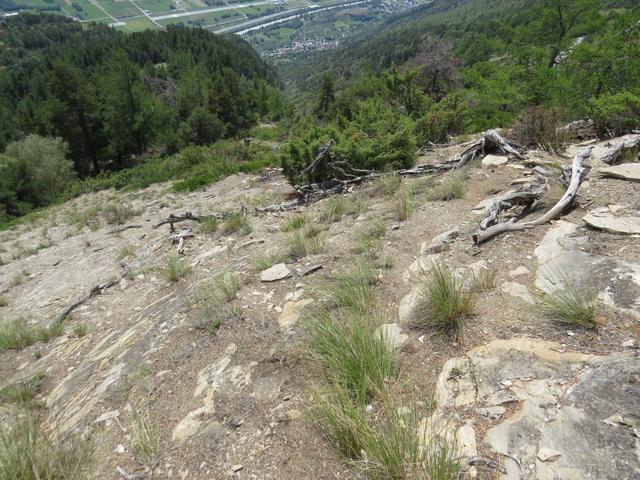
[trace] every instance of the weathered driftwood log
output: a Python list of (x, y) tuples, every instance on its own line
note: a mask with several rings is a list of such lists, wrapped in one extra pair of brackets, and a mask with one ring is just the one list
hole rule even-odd
[(533, 226), (546, 223), (556, 218), (568, 209), (574, 203), (579, 187), (591, 168), (583, 163), (590, 157), (593, 147), (589, 147), (574, 157), (571, 170), (571, 175), (566, 192), (562, 197), (552, 208), (539, 218), (525, 223), (516, 222), (516, 219), (511, 219), (510, 221), (494, 225), (485, 229), (479, 228), (472, 236), (474, 243), (480, 244), (502, 233), (532, 228)]
[(574, 157), (572, 164), (572, 172), (568, 187), (561, 199), (546, 213), (541, 217), (530, 222), (531, 225), (537, 225), (546, 223), (556, 218), (569, 208), (574, 202), (579, 188), (582, 182), (592, 167), (583, 164), (590, 157), (593, 147), (592, 145)]
[(123, 271), (121, 275), (108, 282), (94, 286), (81, 298), (68, 306), (57, 316), (52, 320), (49, 326), (51, 326), (62, 323), (74, 310), (85, 303), (94, 296), (98, 294), (102, 294), (105, 290), (117, 284), (130, 273), (131, 269), (129, 265), (122, 263)]

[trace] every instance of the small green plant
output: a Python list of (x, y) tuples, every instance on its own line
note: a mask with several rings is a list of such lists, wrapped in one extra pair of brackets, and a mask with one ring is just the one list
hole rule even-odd
[(393, 204), (393, 209), (397, 220), (402, 221), (406, 221), (410, 216), (413, 210), (413, 194), (409, 189), (405, 188), (400, 190), (394, 195)]
[(23, 273), (19, 272), (14, 274), (11, 278), (9, 282), (9, 287), (12, 288), (21, 285), (25, 280), (25, 276)]
[(36, 480), (90, 480), (93, 476), (93, 448), (89, 441), (79, 438), (62, 440), (45, 431), (42, 420), (34, 411), (23, 413), (8, 421), (0, 424), (0, 478), (5, 479)]
[(86, 324), (82, 323), (75, 325), (73, 329), (73, 333), (76, 337), (80, 338), (86, 336), (87, 332), (87, 328)]
[(224, 229), (225, 233), (234, 233), (238, 232), (242, 235), (246, 235), (252, 232), (253, 230), (250, 219), (246, 213), (242, 212), (237, 212), (229, 215), (225, 218), (224, 225)]
[(253, 259), (253, 267), (254, 271), (259, 272), (263, 271), (271, 267), (276, 264), (280, 263), (286, 260), (289, 257), (283, 253), (279, 251), (277, 252), (269, 252), (263, 253), (256, 255)]
[(347, 206), (347, 213), (352, 215), (357, 216), (365, 212), (368, 208), (367, 200), (362, 192), (356, 192), (350, 196)]
[(150, 421), (148, 413), (146, 410), (135, 414), (134, 421), (132, 428), (132, 440), (133, 448), (137, 456), (146, 462), (152, 460), (159, 451), (160, 443), (160, 438), (157, 431)]
[(343, 388), (334, 387), (325, 393), (314, 392), (314, 406), (311, 411), (312, 419), (317, 427), (339, 452), (352, 461), (361, 474), (362, 478), (377, 479), (393, 479), (416, 478), (432, 480), (449, 480), (455, 478), (461, 466), (453, 445), (438, 433), (419, 434), (421, 417), (415, 406), (399, 406), (387, 396), (384, 396), (379, 413), (368, 417), (362, 405), (354, 401)]
[(64, 334), (64, 326), (62, 322), (52, 322), (51, 324), (45, 327), (37, 327), (35, 330), (37, 339), (43, 342), (47, 342), (53, 338), (59, 337)]
[(229, 270), (218, 275), (215, 280), (215, 286), (220, 297), (225, 301), (229, 302), (235, 299), (237, 292), (242, 288), (242, 284), (238, 276)]
[(338, 308), (350, 311), (356, 313), (366, 314), (372, 311), (376, 300), (374, 288), (376, 281), (376, 272), (372, 263), (368, 260), (362, 259), (356, 263), (351, 270), (345, 273), (338, 273), (332, 281), (323, 282), (316, 289), (316, 294), (319, 300), (328, 307), (333, 308)]
[(471, 289), (475, 292), (479, 292), (477, 293), (488, 291), (495, 289), (496, 283), (496, 272), (494, 271), (483, 268), (473, 275), (471, 285)]
[(300, 229), (308, 223), (308, 219), (306, 215), (302, 214), (297, 214), (289, 219), (282, 227), (281, 230), (284, 232), (292, 232)]
[(458, 173), (446, 179), (438, 186), (434, 187), (432, 191), (428, 193), (427, 198), (432, 201), (446, 201), (454, 199), (463, 199), (466, 195), (466, 173)]
[(29, 326), (25, 320), (21, 318), (17, 318), (0, 322), (0, 352), (5, 350), (12, 349), (18, 350), (27, 347), (36, 341), (33, 328)]
[(196, 310), (193, 324), (195, 328), (206, 330), (211, 335), (215, 334), (224, 323), (231, 320), (242, 318), (242, 308), (226, 303), (215, 297), (213, 297), (203, 302)]
[(0, 388), (0, 401), (14, 404), (26, 408), (33, 408), (37, 406), (36, 402), (34, 400), (41, 386), (43, 378), (43, 374), (37, 374), (34, 376), (18, 382), (6, 385)]
[(301, 231), (295, 231), (288, 240), (288, 254), (291, 259), (298, 259), (310, 255), (321, 253), (325, 249), (326, 239), (320, 232), (321, 231), (312, 225), (308, 225)]
[(4, 307), (8, 305), (9, 302), (8, 301), (6, 297), (2, 295), (0, 295), (0, 307)]
[(557, 273), (553, 279), (547, 279), (550, 286), (548, 291), (537, 296), (537, 307), (541, 314), (551, 321), (563, 326), (576, 326), (591, 329), (597, 329), (596, 317), (597, 313), (597, 295), (594, 290), (578, 285), (577, 281), (562, 273)]
[(118, 253), (118, 260), (122, 260), (126, 258), (133, 257), (135, 256), (135, 248), (131, 245), (127, 244), (122, 247), (121, 248)]
[(167, 265), (163, 271), (166, 278), (171, 282), (175, 283), (187, 275), (191, 271), (191, 267), (177, 254), (173, 254), (169, 256), (167, 261)]
[(402, 181), (401, 177), (395, 172), (378, 176), (374, 181), (374, 189), (376, 192), (386, 196), (391, 196), (395, 194), (400, 188)]
[(347, 210), (347, 204), (344, 197), (338, 196), (334, 196), (326, 200), (321, 211), (320, 212), (318, 220), (324, 223), (329, 223), (336, 222), (342, 219), (343, 216)]
[(367, 222), (356, 235), (356, 241), (351, 250), (355, 253), (368, 253), (378, 249), (380, 239), (386, 232), (386, 225), (380, 220), (374, 220), (376, 221)]
[(140, 214), (140, 211), (133, 208), (130, 204), (120, 203), (107, 203), (102, 209), (102, 215), (108, 225), (116, 225), (123, 224), (129, 219)]
[(218, 220), (214, 217), (207, 217), (200, 222), (198, 226), (198, 231), (201, 233), (209, 234), (213, 233), (217, 230), (218, 226)]
[(466, 288), (463, 281), (444, 265), (437, 264), (426, 274), (423, 284), (420, 304), (417, 310), (416, 322), (419, 326), (428, 328), (444, 335), (457, 337), (464, 321), (471, 313), (475, 304), (475, 294), (470, 289)]

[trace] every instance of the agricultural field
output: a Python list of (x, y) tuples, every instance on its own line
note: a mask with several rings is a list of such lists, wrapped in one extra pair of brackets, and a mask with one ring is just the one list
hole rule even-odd
[(218, 0), (3, 0), (0, 4), (0, 16), (10, 16), (23, 11), (56, 13), (74, 18), (81, 22), (92, 22), (107, 23), (120, 30), (127, 31), (138, 31), (150, 28), (163, 28), (172, 24), (181, 24), (201, 27), (215, 31), (220, 28), (236, 25), (241, 27), (244, 21), (255, 20), (261, 17), (281, 13), (286, 14), (286, 10), (291, 10), (318, 5), (322, 6), (334, 4), (335, 0)]

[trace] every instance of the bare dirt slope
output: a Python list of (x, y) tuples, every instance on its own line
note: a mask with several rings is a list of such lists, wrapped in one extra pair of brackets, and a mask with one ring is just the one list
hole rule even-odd
[[(440, 394), (443, 408), (458, 394), (442, 395), (453, 379), (448, 373), (435, 388), (443, 365), (497, 339), (529, 338), (556, 342), (549, 348), (603, 357), (614, 354), (636, 359), (640, 328), (640, 235), (590, 229), (582, 220), (587, 212), (606, 207), (617, 215), (637, 216), (640, 209), (640, 183), (599, 176), (595, 167), (582, 187), (576, 208), (556, 222), (500, 236), (478, 247), (469, 239), (479, 220), (478, 203), (515, 188), (513, 181), (531, 176), (531, 165), (570, 164), (570, 159), (532, 150), (526, 160), (469, 170), (465, 199), (428, 201), (435, 180), (421, 178), (402, 180), (414, 190), (412, 214), (404, 222), (398, 219), (393, 198), (366, 183), (345, 196), (347, 210), (335, 221), (318, 221), (333, 200), (326, 199), (294, 211), (256, 214), (255, 207), (283, 202), (293, 190), (277, 170), (258, 176), (235, 175), (198, 192), (177, 195), (161, 184), (135, 193), (105, 192), (84, 196), (54, 209), (44, 220), (0, 233), (1, 254), (0, 285), (8, 305), (0, 307), (2, 319), (23, 317), (31, 324), (43, 325), (93, 288), (120, 277), (125, 268), (131, 269), (123, 279), (81, 305), (64, 321), (64, 334), (45, 343), (0, 353), (0, 378), (13, 381), (44, 373), (40, 394), (45, 403), (46, 425), (63, 436), (90, 433), (95, 443), (98, 479), (144, 478), (219, 479), (231, 477), (262, 479), (313, 479), (356, 478), (356, 473), (323, 439), (304, 414), (310, 403), (309, 389), (315, 378), (298, 312), (313, 299), (313, 285), (353, 265), (358, 232), (374, 221), (382, 221), (387, 228), (381, 244), (378, 293), (389, 322), (397, 322), (408, 337), (399, 354), (408, 394), (428, 401)], [(410, 321), (422, 273), (435, 259), (468, 276), (483, 270), (495, 273), (495, 287), (484, 291), (458, 339), (448, 341), (412, 327)], [(595, 331), (558, 327), (543, 320), (530, 303), (550, 271), (561, 267), (579, 276), (600, 293), (599, 328)], [(177, 228), (194, 228), (181, 257), (191, 270), (175, 283), (166, 278), (166, 269), (177, 248), (169, 240), (169, 226), (153, 227), (171, 213), (192, 212), (203, 215), (241, 210), (244, 206), (249, 214), (252, 232), (201, 232), (193, 222), (178, 223)], [(316, 223), (326, 241), (323, 251), (286, 263), (291, 275), (279, 281), (261, 282), (259, 259), (286, 250), (293, 233), (281, 231), (289, 220), (302, 212)], [(220, 273), (234, 272), (243, 283), (231, 303), (236, 313), (212, 332), (198, 328), (204, 296)], [(485, 432), (498, 425), (526, 401), (524, 397), (496, 417), (485, 418), (470, 408), (455, 415), (455, 425), (470, 425), (477, 453), (503, 461), (503, 454), (518, 456), (519, 452), (501, 452), (495, 432), (485, 438)], [(147, 460), (134, 449), (135, 425), (141, 414), (159, 435), (159, 449)], [(439, 253), (427, 252), (421, 244), (454, 227), (459, 232)], [(542, 478), (543, 467), (525, 465), (525, 452), (510, 478)], [(456, 148), (433, 151), (420, 161), (449, 157)], [(507, 474), (478, 466), (479, 474), (487, 479)], [(301, 276), (307, 266), (322, 265), (320, 270)]]

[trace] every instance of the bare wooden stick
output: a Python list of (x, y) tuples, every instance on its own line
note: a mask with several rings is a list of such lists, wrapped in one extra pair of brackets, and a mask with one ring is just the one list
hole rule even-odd
[(484, 230), (478, 230), (472, 234), (472, 238), (475, 244), (478, 245), (496, 236), (506, 232), (516, 231), (533, 228), (533, 225), (515, 222), (515, 218), (510, 221), (494, 225)]

